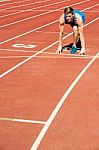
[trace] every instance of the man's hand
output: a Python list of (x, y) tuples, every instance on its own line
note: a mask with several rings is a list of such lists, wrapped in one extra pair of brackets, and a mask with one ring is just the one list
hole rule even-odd
[(60, 17), (59, 22), (59, 31), (60, 29), (59, 34), (59, 43), (58, 48), (56, 52), (56, 53), (60, 54), (62, 51), (62, 40), (64, 29), (64, 15), (63, 13)]
[(58, 46), (58, 48), (56, 52), (57, 54), (61, 54), (62, 50), (62, 47), (60, 46)]
[(81, 50), (79, 54), (81, 55), (85, 55), (85, 48), (81, 48)]

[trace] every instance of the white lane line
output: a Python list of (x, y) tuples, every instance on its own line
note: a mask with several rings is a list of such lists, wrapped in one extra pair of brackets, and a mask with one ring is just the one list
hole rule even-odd
[[(66, 59), (67, 58), (72, 59), (76, 59), (74, 58), (78, 59), (76, 58), (81, 59), (88, 59), (89, 58), (90, 59), (94, 57), (94, 56), (89, 55), (88, 57), (88, 55), (86, 56), (87, 55), (82, 56), (78, 55), (74, 56), (71, 54), (69, 55), (68, 53), (66, 57), (66, 55), (61, 56), (63, 55), (57, 55), (56, 53), (56, 56), (35, 56), (35, 58), (48, 58), (57, 59), (55, 58), (60, 59)], [(20, 58), (27, 58), (31, 56), (27, 55), (22, 56), (18, 55), (19, 56), (15, 55), (17, 56), (1, 56), (0, 59), (9, 59), (13, 58), (11, 59)], [(98, 56), (97, 58), (99, 58)], [(70, 55), (71, 55), (71, 56), (70, 57)]]
[(91, 13), (95, 13), (99, 12), (99, 10), (93, 10), (91, 11), (84, 11), (87, 12)]
[[(95, 56), (96, 55), (83, 55), (75, 54), (65, 53), (57, 54), (56, 52), (52, 52), (48, 51), (50, 52), (45, 51), (40, 53), (41, 54), (47, 54), (47, 56), (34, 56), (37, 57), (52, 57), (53, 59), (54, 55), (56, 57), (57, 56), (58, 57), (62, 56), (60, 57), (65, 57), (65, 55), (67, 59), (68, 55), (70, 58), (70, 56), (76, 58), (74, 57), (78, 57), (91, 58)], [(29, 53), (37, 53), (38, 51), (33, 50), (35, 51), (21, 50), (7, 49), (0, 49), (0, 51), (5, 51), (16, 52)], [(13, 58), (17, 57), (15, 58), (20, 57), (30, 57), (30, 55), (26, 56), (28, 55), (21, 55), (23, 56), (19, 55), (17, 56), (15, 55), (13, 56), (0, 56), (0, 58)], [(52, 55), (53, 56), (48, 56), (48, 55)], [(70, 51), (68, 50), (67, 50), (68, 52)]]
[[(37, 50), (25, 50), (25, 49), (4, 49), (4, 48), (0, 48), (0, 51), (9, 51), (9, 52), (22, 52), (22, 53), (26, 53), (27, 52), (28, 53), (38, 52)], [(49, 52), (46, 51), (45, 52), (41, 52), (41, 53), (47, 53), (47, 54), (56, 54), (56, 52), (51, 52), (50, 50)], [(61, 55), (68, 55), (65, 53), (64, 52), (69, 52), (70, 50), (65, 50), (64, 48), (63, 53), (61, 53)], [(92, 48), (91, 46), (90, 48), (86, 48), (87, 51), (91, 49), (91, 50), (94, 49), (94, 47)], [(96, 46), (95, 48), (97, 48)], [(69, 55), (69, 54), (68, 54)], [(71, 55), (71, 54), (70, 55)], [(75, 54), (76, 55), (76, 54)], [(87, 55), (86, 56), (87, 56)], [(89, 55), (88, 56), (89, 56)]]
[[(0, 0), (0, 2), (11, 1), (9, 0)], [(1, 6), (1, 5), (0, 4), (0, 6)]]
[[(50, 12), (50, 11), (54, 11), (55, 9), (51, 9), (49, 10), (49, 9), (43, 9), (43, 10), (42, 9), (36, 10), (34, 9), (34, 10), (29, 9), (31, 10), (21, 9), (21, 10), (15, 10), (14, 8), (13, 12), (16, 12), (16, 13), (13, 13), (14, 14), (25, 12), (27, 11), (27, 12)], [(92, 12), (92, 13), (96, 13), (99, 12), (99, 10), (85, 11), (85, 12), (91, 13)], [(60, 8), (60, 10), (56, 10), (57, 12), (63, 12), (63, 10)], [(6, 17), (6, 16), (10, 16), (10, 14), (9, 15), (5, 15), (5, 16), (0, 16), (0, 18)], [(9, 10), (5, 12), (9, 12)], [(98, 4), (97, 4), (98, 7)], [(18, 12), (15, 11), (18, 11)], [(11, 11), (10, 11), (11, 12)], [(12, 14), (11, 15), (12, 15)]]
[[(0, 75), (0, 78), (4, 77), (6, 75), (11, 72), (15, 69), (24, 64), (25, 63), (39, 54), (50, 48), (58, 43), (58, 41), (57, 41), (52, 44), (46, 47), (35, 54), (34, 54), (28, 58), (16, 65), (5, 72)], [(85, 25), (84, 27), (88, 26), (89, 25), (99, 19), (99, 17), (96, 18), (90, 22)], [(73, 32), (69, 34), (62, 39), (65, 39), (73, 34)]]
[[(41, 33), (54, 34), (59, 34), (59, 32), (51, 31), (42, 31), (38, 30), (40, 31), (34, 31), (40, 33)], [(66, 33), (64, 34), (69, 34), (70, 32)]]
[(34, 52), (38, 52), (36, 51), (31, 51), (27, 50), (15, 49), (17, 50), (13, 49), (8, 49), (0, 48), (0, 51), (7, 51), (20, 52), (24, 52), (22, 53), (26, 52), (24, 53), (28, 52), (31, 53)]
[(38, 147), (43, 138), (51, 124), (54, 119), (61, 108), (62, 104), (63, 105), (67, 98), (70, 93), (81, 78), (91, 65), (96, 59), (99, 55), (99, 53), (97, 53), (95, 57), (90, 61), (80, 73), (70, 86), (67, 90), (63, 96), (60, 100), (56, 107), (55, 108), (47, 121), (47, 122), (42, 129), (40, 133), (35, 141), (33, 145), (32, 145), (30, 150), (37, 150)]
[[(65, 7), (62, 7), (54, 10), (52, 10), (48, 12), (43, 13), (30, 17), (20, 20), (7, 24), (3, 25), (0, 26), (0, 28), (4, 28), (4, 27), (18, 23), (28, 20), (41, 16), (47, 14), (54, 12), (56, 12), (56, 11), (61, 9)], [(78, 5), (83, 3), (87, 3), (86, 2), (91, 0), (84, 0), (84, 1), (77, 3), (69, 5), (67, 6), (73, 6)], [(27, 10), (26, 9), (26, 11), (27, 11)]]
[(46, 124), (46, 122), (42, 121), (31, 120), (23, 119), (9, 118), (0, 117), (1, 122), (2, 121), (6, 121), (19, 122), (26, 123), (39, 124)]
[(17, 55), (19, 56), (15, 55), (17, 56), (0, 56), (0, 59), (9, 59), (13, 58), (11, 59), (20, 58), (26, 58), (31, 57), (29, 55), (27, 56), (28, 55), (23, 56)]
[[(85, 56), (86, 55), (82, 56), (79, 55), (77, 56), (78, 55), (74, 56), (71, 54), (72, 55), (71, 57), (68, 53), (66, 57), (65, 55), (63, 56), (36, 56), (36, 58), (53, 58), (51, 59), (55, 58), (56, 60), (56, 58), (61, 59), (67, 59), (65, 58), (72, 59), (90, 59), (94, 57), (96, 56), (90, 56), (92, 55), (87, 56), (89, 55)], [(97, 60), (99, 57), (98, 55)]]
[[(10, 4), (19, 3), (17, 4), (24, 2), (30, 1), (32, 0), (27, 0), (23, 1), (25, 0), (22, 1), (12, 2), (0, 5), (1, 6), (7, 5)], [(32, 4), (40, 3), (48, 1), (51, 1), (49, 0), (43, 0), (45, 1), (35, 2)], [(12, 0), (8, 0), (10, 1)]]

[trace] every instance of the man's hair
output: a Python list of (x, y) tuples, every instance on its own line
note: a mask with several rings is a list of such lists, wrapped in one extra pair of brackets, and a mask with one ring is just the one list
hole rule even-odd
[(64, 12), (64, 14), (68, 15), (66, 14), (72, 13), (73, 16), (73, 8), (71, 7), (65, 7)]

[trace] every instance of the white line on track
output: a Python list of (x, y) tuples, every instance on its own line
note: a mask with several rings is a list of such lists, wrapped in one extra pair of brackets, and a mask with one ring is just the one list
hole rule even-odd
[[(29, 50), (21, 50), (21, 49), (15, 50), (15, 49), (0, 49), (0, 51), (24, 52), (23, 53), (25, 52), (25, 53), (28, 52), (28, 53), (38, 52), (39, 51), (31, 50), (29, 51)], [(46, 52), (46, 51), (40, 53), (45, 53), (45, 54), (53, 54), (54, 55), (54, 54), (57, 54), (55, 52)], [(61, 55), (69, 55), (69, 54), (64, 54), (64, 53), (61, 53)], [(64, 50), (64, 51), (68, 51), (69, 52), (69, 50)], [(72, 55), (71, 53), (70, 55)], [(60, 54), (59, 55), (60, 55)], [(76, 54), (75, 55), (76, 55)]]
[(0, 51), (7, 51), (20, 52), (26, 52), (24, 53), (28, 52), (33, 53), (31, 52), (36, 52), (38, 51), (33, 51), (25, 50), (17, 49), (19, 50), (11, 49), (4, 49), (0, 48)]
[[(0, 0), (0, 2), (11, 1), (9, 0)], [(1, 5), (0, 4), (0, 6), (1, 6)]]
[[(56, 60), (56, 58), (61, 59), (67, 59), (65, 58), (72, 59), (90, 59), (96, 56), (89, 56), (91, 55), (87, 56), (89, 55), (85, 56), (86, 55), (82, 56), (79, 55), (75, 56), (71, 55), (71, 56), (67, 54), (67, 56), (36, 56), (36, 58), (53, 58), (51, 59), (55, 58)], [(97, 57), (98, 59), (99, 57), (99, 56)]]
[(9, 118), (0, 117), (0, 121), (8, 121), (19, 122), (26, 123), (39, 124), (45, 124), (47, 123), (43, 121), (29, 120), (23, 119)]
[[(57, 55), (59, 57), (61, 56), (61, 57), (64, 57), (67, 56), (68, 57), (68, 56), (71, 56), (71, 57), (84, 57), (84, 58), (87, 58), (88, 57), (88, 58), (91, 58), (94, 57), (95, 55), (79, 55), (79, 54), (76, 54), (74, 55), (74, 54), (70, 54), (68, 53), (66, 54), (66, 53), (57, 54), (56, 52), (47, 52), (47, 51), (42, 52), (40, 54), (47, 54), (47, 56), (44, 56), (44, 57), (47, 57), (47, 56), (49, 57), (48, 55), (52, 55), (52, 57)], [(14, 50), (14, 49), (0, 49), (0, 51), (10, 51), (10, 52), (22, 52), (22, 53), (26, 53), (27, 52), (27, 53), (37, 53), (38, 51), (33, 50), (33, 51), (23, 50), (20, 49), (20, 50)], [(10, 57), (13, 58), (13, 57), (30, 57), (30, 56), (26, 56), (26, 55), (23, 56), (24, 55), (20, 56), (19, 54), (18, 56), (0, 56), (0, 58), (10, 58)], [(67, 52), (69, 52), (69, 50), (66, 50)], [(39, 57), (39, 56), (36, 56), (36, 57)], [(41, 57), (41, 56), (40, 56)], [(43, 57), (43, 56), (42, 57)]]
[[(56, 10), (54, 9), (49, 9), (51, 10), (47, 9), (45, 9), (41, 10), (43, 9), (35, 10), (30, 10), (32, 9), (28, 10), (24, 9), (18, 10), (13, 9), (15, 10), (12, 11), (16, 13), (12, 13), (15, 14), (25, 12), (34, 12), (32, 11), (37, 12), (48, 12)], [(89, 13), (93, 12), (94, 13), (99, 12), (99, 10), (93, 10), (91, 11), (86, 11), (84, 12), (89, 12)], [(7, 14), (9, 15), (0, 16), (0, 18), (7, 17), (7, 16), (11, 16), (12, 14)], [(56, 11), (58, 12), (63, 12), (63, 10), (61, 9), (59, 10)], [(99, 5), (98, 3), (97, 6)], [(5, 11), (8, 12), (10, 11)], [(17, 13), (17, 11), (18, 11), (18, 12)]]
[[(53, 32), (49, 31), (34, 31), (37, 32), (42, 33), (55, 34), (59, 34), (59, 32), (57, 32), (51, 31)], [(66, 33), (64, 34), (68, 34), (70, 33)]]
[[(86, 55), (88, 56), (84, 55), (78, 55), (76, 54), (75, 56), (71, 54), (64, 55), (66, 54), (62, 55), (57, 55), (56, 53), (56, 56), (47, 56), (41, 55), (43, 56), (39, 55), (41, 56), (37, 55), (39, 56), (35, 56), (35, 58), (46, 58), (57, 59), (55, 58), (60, 59), (65, 59), (67, 58), (72, 59), (76, 59), (74, 58), (79, 59), (90, 59), (96, 56)], [(15, 58), (13, 59), (18, 58), (27, 58), (31, 56), (29, 55), (21, 55), (23, 56), (17, 55), (19, 56), (15, 55), (17, 56), (0, 56), (0, 59), (9, 59), (13, 58), (11, 59)], [(99, 58), (98, 56), (97, 58)], [(50, 54), (50, 53), (49, 52), (49, 54)]]
[[(0, 6), (4, 6), (5, 5), (18, 3), (19, 6), (19, 3), (30, 1), (32, 0), (27, 0), (23, 1), (25, 0), (22, 1), (12, 2), (0, 5)], [(35, 2), (32, 4), (40, 3), (48, 1), (51, 1), (49, 0), (43, 0), (45, 1)], [(9, 0), (9, 1), (10, 1), (11, 0)]]
[[(0, 75), (0, 78), (4, 77), (6, 75), (14, 70), (25, 63), (39, 54), (50, 48), (58, 43), (58, 41), (57, 41), (52, 44), (48, 46), (36, 53), (32, 55), (28, 58), (16, 65), (5, 72)], [(83, 26), (85, 27), (91, 24), (99, 19), (99, 17), (96, 18), (85, 25)], [(65, 39), (73, 34), (73, 32), (69, 34), (62, 39)], [(25, 34), (26, 34), (26, 33), (25, 32)], [(22, 35), (21, 34), (21, 36), (22, 36)]]
[(55, 108), (47, 121), (47, 122), (42, 129), (40, 133), (32, 146), (30, 150), (37, 150), (38, 147), (43, 138), (51, 124), (54, 119), (61, 108), (61, 107), (64, 103), (66, 100), (68, 96), (71, 92), (75, 86), (84, 74), (96, 59), (99, 55), (99, 53), (97, 53), (95, 57), (90, 61), (80, 73), (70, 86), (67, 90), (63, 96), (59, 101), (59, 102)]
[(95, 13), (99, 12), (99, 10), (93, 10), (91, 11), (84, 11), (87, 12), (91, 13)]

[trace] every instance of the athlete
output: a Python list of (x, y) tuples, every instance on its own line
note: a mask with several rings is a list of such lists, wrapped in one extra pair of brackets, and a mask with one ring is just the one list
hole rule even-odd
[(81, 45), (81, 49), (79, 54), (81, 55), (85, 55), (85, 42), (83, 30), (83, 25), (85, 21), (85, 14), (79, 10), (74, 10), (74, 9), (70, 7), (66, 7), (64, 10), (64, 13), (60, 16), (59, 23), (60, 32), (59, 33), (59, 43), (57, 51), (57, 53), (61, 53), (62, 51), (62, 39), (64, 31), (64, 26), (65, 24), (69, 24), (72, 27), (73, 31), (73, 44), (71, 49), (70, 54), (74, 54), (77, 53), (77, 49), (76, 45), (79, 39), (80, 39)]

